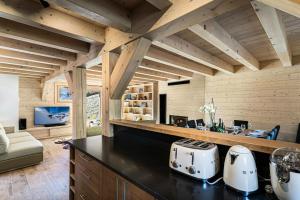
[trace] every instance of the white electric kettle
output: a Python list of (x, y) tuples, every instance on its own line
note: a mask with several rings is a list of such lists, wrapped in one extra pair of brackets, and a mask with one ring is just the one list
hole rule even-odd
[(258, 185), (257, 170), (255, 161), (251, 151), (247, 148), (240, 145), (236, 145), (231, 147), (227, 153), (224, 166), (224, 181), (226, 185), (240, 192), (245, 196), (251, 193), (256, 191), (258, 189)]

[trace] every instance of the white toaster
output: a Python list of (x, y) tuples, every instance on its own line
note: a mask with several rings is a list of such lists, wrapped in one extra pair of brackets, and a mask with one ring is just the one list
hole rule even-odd
[(170, 168), (185, 174), (193, 177), (197, 179), (208, 179), (216, 175), (219, 171), (219, 157), (218, 148), (216, 144), (208, 143), (201, 141), (189, 139), (183, 139), (172, 143), (170, 152), (169, 163)]

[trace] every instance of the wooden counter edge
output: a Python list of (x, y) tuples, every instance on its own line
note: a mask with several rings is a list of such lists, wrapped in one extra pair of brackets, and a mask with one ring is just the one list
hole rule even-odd
[(140, 121), (139, 122), (124, 120), (118, 120), (110, 120), (111, 124), (124, 126), (139, 129), (165, 134), (204, 141), (228, 146), (238, 145), (242, 145), (254, 151), (271, 154), (275, 149), (283, 147), (289, 147), (300, 148), (300, 144), (290, 142), (270, 140), (233, 135), (228, 135), (214, 132), (206, 131), (202, 131), (194, 129), (190, 129), (159, 124), (156, 124), (152, 122)]

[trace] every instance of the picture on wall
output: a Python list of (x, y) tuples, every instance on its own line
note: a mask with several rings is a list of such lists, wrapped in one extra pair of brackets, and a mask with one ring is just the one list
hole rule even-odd
[(72, 95), (70, 90), (67, 84), (56, 84), (55, 88), (56, 92), (55, 90), (56, 97), (55, 99), (56, 103), (68, 103), (72, 101)]

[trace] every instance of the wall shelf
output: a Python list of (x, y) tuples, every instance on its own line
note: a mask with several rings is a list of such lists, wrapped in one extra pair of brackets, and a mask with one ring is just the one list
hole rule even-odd
[(122, 119), (130, 120), (134, 121), (141, 120), (153, 120), (154, 118), (154, 111), (153, 107), (154, 101), (153, 102), (154, 96), (155, 96), (153, 92), (154, 90), (153, 84), (143, 84), (139, 85), (129, 86), (125, 92), (122, 98)]

